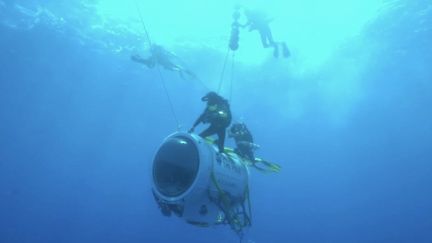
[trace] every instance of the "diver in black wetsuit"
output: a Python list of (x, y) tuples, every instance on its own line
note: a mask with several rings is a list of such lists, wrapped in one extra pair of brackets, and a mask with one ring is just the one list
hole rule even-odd
[(228, 136), (234, 138), (236, 145), (236, 149), (233, 151), (236, 153), (240, 156), (249, 160), (253, 163), (255, 161), (254, 150), (258, 148), (259, 146), (255, 144), (254, 145), (253, 137), (251, 133), (244, 123), (234, 123), (231, 127), (229, 131)]
[(208, 103), (204, 111), (199, 117), (196, 121), (193, 126), (188, 132), (192, 133), (197, 125), (201, 123), (210, 123), (210, 126), (205, 130), (199, 134), (201, 137), (205, 138), (215, 134), (219, 137), (216, 142), (218, 146), (219, 152), (224, 152), (224, 144), (226, 133), (226, 128), (230, 125), (232, 118), (230, 107), (228, 101), (214, 92), (210, 92), (200, 99)]
[(279, 172), (281, 168), (279, 164), (272, 163), (254, 156), (254, 150), (258, 149), (260, 146), (254, 143), (253, 137), (251, 133), (244, 123), (236, 123), (231, 126), (228, 133), (229, 137), (234, 138), (236, 145), (234, 152), (241, 157), (249, 161), (250, 165), (256, 168), (257, 170), (265, 172)]

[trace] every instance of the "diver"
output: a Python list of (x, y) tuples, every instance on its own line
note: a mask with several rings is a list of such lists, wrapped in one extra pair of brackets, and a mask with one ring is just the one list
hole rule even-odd
[(206, 138), (215, 134), (219, 137), (216, 141), (220, 154), (224, 152), (224, 143), (226, 134), (226, 130), (229, 126), (231, 122), (232, 118), (230, 107), (228, 101), (214, 92), (210, 92), (200, 99), (204, 102), (207, 102), (206, 108), (193, 125), (193, 126), (189, 131), (189, 133), (192, 133), (197, 125), (201, 123), (209, 123), (210, 125), (208, 128), (199, 134), (201, 137)]
[(249, 161), (249, 165), (254, 167), (258, 170), (264, 172), (280, 172), (281, 166), (277, 164), (255, 157), (254, 151), (260, 148), (260, 146), (254, 143), (253, 137), (251, 133), (244, 123), (234, 123), (229, 130), (228, 136), (234, 138), (236, 145), (234, 152), (241, 157)]
[(234, 152), (240, 156), (247, 159), (252, 162), (255, 162), (254, 150), (258, 149), (259, 147), (258, 145), (254, 143), (252, 134), (251, 133), (244, 123), (234, 123), (229, 130), (228, 135), (228, 136), (233, 138), (235, 140), (236, 146)]
[(157, 65), (162, 66), (166, 70), (178, 72), (181, 78), (185, 80), (186, 79), (196, 79), (196, 75), (194, 73), (178, 64), (176, 64), (174, 60), (179, 60), (179, 58), (174, 54), (168, 51), (161, 46), (156, 44), (152, 44), (150, 48), (150, 56), (147, 58), (143, 58), (139, 55), (132, 55), (131, 60), (145, 65), (149, 68), (153, 68)]
[(269, 24), (273, 19), (268, 17), (266, 14), (260, 11), (256, 10), (245, 9), (244, 12), (247, 19), (246, 23), (240, 26), (244, 28), (249, 26), (249, 31), (257, 30), (260, 35), (262, 44), (264, 48), (273, 47), (274, 51), (273, 53), (274, 57), (279, 57), (279, 45), (282, 49), (282, 55), (285, 57), (289, 57), (290, 53), (285, 42), (275, 42), (273, 38), (272, 32)]

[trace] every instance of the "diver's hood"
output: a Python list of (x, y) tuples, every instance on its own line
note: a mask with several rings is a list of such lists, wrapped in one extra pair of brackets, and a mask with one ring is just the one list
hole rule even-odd
[(208, 93), (200, 99), (203, 101), (207, 101), (216, 100), (219, 96), (214, 92), (210, 92)]

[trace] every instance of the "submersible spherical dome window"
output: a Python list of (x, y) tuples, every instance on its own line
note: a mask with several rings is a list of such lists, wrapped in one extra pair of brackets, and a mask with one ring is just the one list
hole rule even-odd
[(196, 146), (191, 139), (183, 137), (176, 137), (172, 138), (169, 138), (159, 149), (155, 157), (153, 167), (153, 178), (157, 191), (166, 197), (175, 197), (180, 195), (187, 191), (194, 181), (197, 175), (199, 167), (199, 154)]

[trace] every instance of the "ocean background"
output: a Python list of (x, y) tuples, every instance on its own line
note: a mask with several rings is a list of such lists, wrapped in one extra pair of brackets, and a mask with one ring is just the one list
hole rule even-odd
[[(0, 0), (0, 243), (66, 243), (117, 242), (139, 243), (177, 242), (200, 243), (240, 242), (228, 227), (198, 228), (187, 224), (179, 218), (162, 216), (151, 194), (151, 172), (153, 156), (163, 139), (176, 130), (176, 124), (157, 72), (129, 60), (132, 54), (145, 55), (148, 45), (139, 16), (139, 9), (153, 41), (176, 53), (202, 81), (180, 79), (176, 73), (162, 70), (167, 90), (183, 131), (190, 127), (205, 106), (199, 99), (210, 89), (217, 90), (229, 39), (234, 1), (163, 0), (157, 1), (124, 1)], [(245, 121), (261, 148), (256, 155), (283, 165), (280, 174), (264, 174), (251, 170), (250, 183), (254, 225), (248, 231), (244, 242), (265, 243), (275, 242), (310, 243), (390, 242), (432, 243), (432, 2), (428, 0), (313, 0), (293, 1), (271, 0), (243, 2), (252, 7), (265, 9), (274, 19), (271, 25), (275, 39), (286, 41), (291, 52), (291, 58), (273, 58), (271, 50), (262, 48), (257, 32), (242, 31), (233, 69), (231, 55), (226, 68), (221, 94), (230, 99), (235, 121)]]

